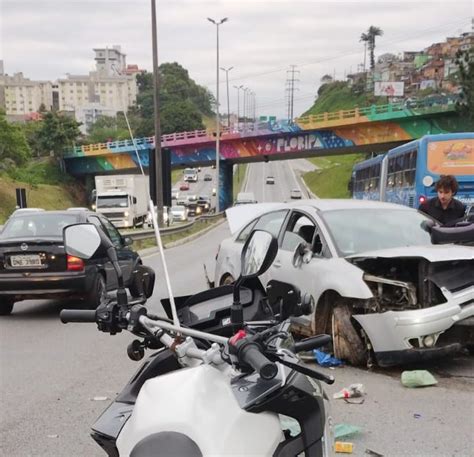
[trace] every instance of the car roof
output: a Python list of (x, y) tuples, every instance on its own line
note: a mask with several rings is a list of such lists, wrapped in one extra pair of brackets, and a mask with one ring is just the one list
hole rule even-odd
[(268, 212), (286, 209), (301, 208), (306, 208), (311, 207), (320, 212), (339, 210), (374, 209), (388, 209), (406, 211), (416, 211), (415, 209), (397, 204), (376, 201), (349, 199), (301, 199), (296, 202), (278, 203), (261, 203), (250, 205), (246, 205), (245, 212), (240, 205), (233, 207), (226, 210), (227, 219), (231, 233), (233, 234), (252, 220)]

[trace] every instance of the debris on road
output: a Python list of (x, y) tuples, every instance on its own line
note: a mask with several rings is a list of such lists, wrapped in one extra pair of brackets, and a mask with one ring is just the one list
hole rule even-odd
[(334, 449), (336, 453), (347, 453), (351, 454), (353, 451), (353, 443), (349, 442), (346, 442), (336, 441), (334, 445)]
[(367, 448), (365, 451), (365, 454), (371, 455), (373, 457), (384, 457), (384, 455)]
[(418, 419), (422, 417), (421, 414), (417, 413), (413, 413), (415, 414), (413, 415), (415, 419)]
[(327, 367), (335, 367), (340, 366), (344, 363), (342, 361), (320, 350), (316, 349), (317, 350), (313, 350), (313, 354), (316, 361), (320, 366)]
[(403, 386), (410, 388), (423, 387), (435, 385), (437, 384), (437, 380), (434, 377), (429, 371), (425, 370), (414, 370), (412, 371), (403, 371), (401, 377), (401, 382)]
[(352, 384), (348, 387), (344, 387), (341, 391), (338, 392), (333, 394), (333, 399), (341, 399), (356, 398), (363, 397), (365, 394), (364, 388), (363, 384), (357, 383), (359, 384)]
[(334, 430), (334, 435), (335, 439), (341, 438), (344, 437), (348, 437), (359, 433), (363, 430), (361, 428), (350, 424), (340, 423), (342, 424), (336, 424)]

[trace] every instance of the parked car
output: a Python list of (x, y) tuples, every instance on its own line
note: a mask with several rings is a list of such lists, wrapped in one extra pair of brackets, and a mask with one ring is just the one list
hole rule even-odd
[(316, 306), (311, 325), (312, 333), (332, 333), (334, 355), (356, 365), (368, 363), (374, 358), (381, 367), (451, 354), (460, 349), (461, 344), (473, 344), (472, 335), (463, 334), (472, 328), (462, 324), (474, 316), (474, 247), (455, 245), (433, 245), (426, 224), (433, 224), (432, 219), (412, 208), (394, 204), (357, 200), (326, 200), (322, 199), (281, 204), (261, 204), (250, 207), (237, 207), (227, 210), (227, 219), (233, 236), (223, 241), (218, 252), (214, 279), (216, 285), (231, 283), (237, 278), (240, 270), (240, 255), (243, 244), (253, 229), (267, 230), (279, 239), (279, 251), (273, 264), (262, 278), (265, 284), (271, 279), (292, 283), (314, 297)]
[(212, 181), (212, 175), (210, 174), (205, 174), (204, 177), (204, 181)]
[(272, 176), (267, 176), (266, 179), (266, 184), (273, 184), (271, 185), (275, 184), (275, 178)]
[(290, 198), (293, 199), (301, 199), (302, 197), (302, 193), (300, 189), (296, 188), (295, 188), (290, 191)]
[(187, 183), (189, 182), (182, 182), (180, 185), (179, 190), (182, 191), (188, 191), (190, 188), (189, 184)]
[(171, 214), (173, 218), (173, 221), (177, 221), (184, 222), (188, 220), (188, 210), (186, 206), (181, 205), (171, 206)]
[(63, 228), (71, 224), (89, 222), (100, 228), (110, 239), (116, 247), (119, 262), (122, 269), (125, 286), (129, 288), (131, 295), (137, 298), (142, 292), (140, 274), (142, 261), (139, 255), (131, 249), (132, 239), (122, 236), (109, 220), (105, 216), (86, 210), (47, 211), (39, 210), (16, 214), (8, 219), (0, 236), (0, 315), (11, 314), (15, 302), (26, 299), (83, 298), (85, 307), (94, 309), (106, 299), (107, 292), (116, 289), (118, 285), (115, 271), (105, 252), (88, 260), (83, 260), (65, 253), (63, 242)]

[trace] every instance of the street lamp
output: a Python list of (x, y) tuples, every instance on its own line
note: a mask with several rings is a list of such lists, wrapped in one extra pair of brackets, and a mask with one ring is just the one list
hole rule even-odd
[(219, 200), (220, 196), (220, 181), (219, 177), (220, 169), (219, 165), (220, 153), (220, 127), (219, 104), (219, 26), (228, 20), (228, 18), (224, 18), (219, 21), (215, 21), (214, 19), (208, 18), (206, 19), (215, 25), (216, 25), (216, 52), (217, 56), (216, 75), (216, 212), (220, 212), (220, 204)]
[(249, 95), (251, 91), (249, 88), (243, 88), (244, 94), (244, 105), (243, 109), (244, 113), (244, 131), (246, 131), (247, 127), (247, 115), (249, 108), (248, 106), (249, 102)]
[(233, 86), (236, 90), (237, 88), (237, 130), (239, 130), (240, 112), (240, 90), (245, 86), (241, 85), (239, 86)]
[(228, 120), (227, 125), (230, 131), (230, 111), (229, 96), (229, 92), (228, 73), (235, 67), (230, 67), (227, 69), (226, 69), (222, 67), (220, 69), (226, 73), (226, 77), (227, 97), (227, 116)]

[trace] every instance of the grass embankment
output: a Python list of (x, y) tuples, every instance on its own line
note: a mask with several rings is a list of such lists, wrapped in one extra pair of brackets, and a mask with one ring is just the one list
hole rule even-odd
[(365, 159), (364, 154), (351, 154), (336, 156), (307, 159), (320, 169), (304, 174), (303, 178), (307, 185), (314, 194), (321, 198), (350, 198), (350, 194), (348, 188), (353, 166), (355, 163)]
[(39, 207), (48, 210), (59, 210), (75, 206), (85, 206), (85, 193), (82, 185), (66, 174), (61, 171), (54, 161), (48, 159), (32, 160), (28, 165), (21, 168), (16, 168), (0, 174), (0, 224), (2, 224), (15, 208), (16, 204), (16, 188), (26, 188), (27, 203), (29, 207)]
[(237, 164), (237, 169), (233, 177), (233, 201), (235, 201), (238, 193), (240, 192), (244, 183), (244, 180), (248, 164)]
[(312, 114), (320, 114), (326, 112), (331, 112), (352, 109), (356, 107), (366, 107), (374, 104), (378, 105), (383, 104), (387, 104), (387, 97), (376, 97), (371, 94), (362, 93), (358, 94), (354, 92), (352, 88), (345, 82), (339, 81), (323, 85), (319, 90), (319, 94), (313, 106), (300, 117)]

